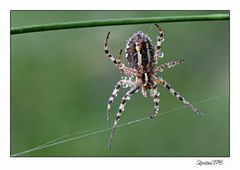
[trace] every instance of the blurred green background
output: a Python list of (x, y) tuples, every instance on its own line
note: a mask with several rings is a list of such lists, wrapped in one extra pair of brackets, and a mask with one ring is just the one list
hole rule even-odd
[[(16, 35), (11, 35), (11, 154), (27, 150), (63, 135), (106, 127), (106, 114), (107, 102), (117, 81), (121, 78), (121, 74), (104, 54), (103, 45), (107, 32), (111, 31), (109, 46), (112, 52), (116, 57), (121, 47), (125, 48), (127, 39), (135, 32), (139, 30), (143, 31), (150, 36), (154, 44), (156, 43), (157, 29), (151, 24), (114, 26), (64, 30)], [(111, 151), (107, 147), (110, 130), (47, 148), (28, 153), (22, 156), (229, 156), (229, 94), (195, 105), (200, 111), (205, 112), (205, 117), (200, 117), (187, 108), (158, 116), (155, 120), (151, 119), (118, 128), (113, 138), (113, 146)], [(200, 22), (185, 22), (160, 24), (165, 34), (165, 41), (163, 45), (164, 58), (158, 63), (162, 63), (177, 59), (185, 59), (185, 63), (165, 71), (159, 75), (169, 82), (175, 90), (179, 91), (185, 98), (193, 103), (221, 95), (229, 92), (229, 21), (204, 21)], [(11, 11), (11, 27), (23, 26), (35, 24), (41, 24), (99, 19), (137, 17), (225, 13), (229, 11)], [(128, 102), (119, 124), (125, 123), (148, 116), (153, 110), (153, 102), (151, 97), (145, 98), (139, 92)], [(159, 86), (160, 96), (160, 113), (166, 111), (174, 109), (183, 105), (165, 89)], [(122, 89), (113, 103), (111, 115), (112, 124), (122, 96), (127, 90)]]

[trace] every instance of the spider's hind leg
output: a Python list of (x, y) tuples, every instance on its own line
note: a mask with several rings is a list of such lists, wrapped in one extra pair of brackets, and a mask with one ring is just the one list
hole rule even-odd
[(185, 100), (185, 98), (172, 88), (166, 81), (161, 78), (157, 78), (159, 79), (154, 80), (158, 83), (162, 85), (163, 85), (163, 87), (167, 88), (169, 92), (173, 95), (179, 100), (188, 106), (189, 106), (190, 109), (194, 112), (201, 116), (203, 116), (205, 115), (201, 112), (197, 110), (197, 108), (192, 105), (189, 101)]
[(154, 56), (155, 65), (157, 63), (158, 59), (160, 56), (160, 52), (162, 43), (164, 40), (163, 35), (164, 37), (164, 34), (162, 30), (158, 24), (156, 24), (154, 25), (158, 28), (159, 32), (158, 36), (157, 37), (157, 41), (156, 50)]
[(126, 67), (124, 63), (122, 63), (121, 57), (122, 53), (122, 49), (120, 50), (118, 55), (118, 59), (115, 59), (113, 55), (111, 53), (108, 48), (108, 41), (110, 33), (109, 31), (108, 33), (104, 43), (104, 52), (105, 54), (112, 62), (120, 71), (123, 74), (127, 76), (133, 76), (134, 74), (134, 69)]
[[(108, 48), (108, 41), (110, 33), (109, 31), (108, 33), (104, 43), (104, 50), (105, 54), (112, 62), (115, 66), (119, 68), (120, 66), (121, 68), (122, 64), (120, 60), (119, 59), (115, 59), (111, 53), (110, 52)], [(120, 56), (121, 54), (122, 50), (121, 52), (120, 50)]]
[(126, 100), (130, 100), (131, 96), (139, 89), (139, 86), (135, 86), (131, 88), (123, 97), (121, 103), (119, 107), (119, 110), (116, 116), (116, 118), (113, 126), (112, 131), (110, 135), (109, 142), (109, 149), (111, 149), (113, 135), (114, 133), (121, 116), (121, 114), (124, 110), (124, 108), (126, 104)]

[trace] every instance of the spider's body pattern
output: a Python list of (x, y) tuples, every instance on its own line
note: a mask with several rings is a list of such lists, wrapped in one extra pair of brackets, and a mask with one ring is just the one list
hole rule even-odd
[[(164, 41), (162, 29), (155, 23), (159, 31), (157, 38), (157, 44), (155, 49), (149, 37), (142, 32), (134, 33), (132, 37), (131, 36), (127, 42), (126, 51), (126, 58), (130, 66), (131, 67), (126, 67), (122, 62), (121, 58), (122, 50), (120, 50), (119, 54), (118, 59), (115, 59), (108, 49), (108, 42), (110, 31), (107, 35), (104, 46), (106, 56), (107, 56), (120, 71), (124, 76), (129, 77), (129, 79), (123, 79), (118, 82), (115, 86), (114, 90), (108, 102), (107, 113), (107, 122), (109, 126), (109, 116), (111, 105), (119, 90), (121, 86), (129, 86), (130, 90), (122, 97), (121, 103), (119, 107), (110, 137), (109, 142), (109, 146), (111, 149), (112, 138), (125, 106), (127, 100), (130, 100), (131, 96), (141, 88), (142, 95), (147, 98), (147, 90), (150, 90), (150, 94), (153, 99), (154, 105), (154, 110), (151, 116), (153, 118), (158, 114), (159, 106), (159, 98), (160, 93), (158, 93), (157, 88), (157, 84), (161, 84), (163, 87), (167, 88), (169, 92), (173, 95), (179, 100), (190, 107), (192, 111), (200, 115), (204, 115), (196, 109), (191, 103), (187, 101), (164, 80), (156, 76), (157, 72), (162, 72), (164, 69), (173, 67), (179, 64), (183, 63), (184, 60), (178, 60), (169, 62), (156, 67), (154, 66), (158, 63), (158, 59), (162, 57), (160, 52), (162, 43)], [(135, 79), (131, 80), (133, 76)]]

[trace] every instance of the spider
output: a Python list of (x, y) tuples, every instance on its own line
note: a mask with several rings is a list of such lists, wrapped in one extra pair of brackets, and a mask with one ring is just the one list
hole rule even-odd
[[(126, 53), (126, 58), (130, 66), (131, 67), (126, 67), (122, 61), (122, 48), (120, 51), (117, 59), (115, 59), (108, 49), (108, 41), (110, 32), (108, 32), (104, 45), (104, 50), (106, 55), (112, 62), (120, 71), (126, 77), (117, 82), (111, 96), (108, 101), (107, 110), (107, 124), (109, 128), (110, 122), (110, 112), (111, 106), (121, 86), (126, 87), (131, 87), (122, 98), (120, 106), (116, 116), (110, 136), (109, 141), (109, 149), (111, 149), (112, 141), (113, 136), (118, 124), (127, 101), (141, 88), (142, 95), (145, 97), (148, 97), (147, 90), (150, 90), (150, 94), (153, 99), (154, 105), (154, 110), (150, 117), (153, 118), (157, 116), (159, 109), (159, 95), (158, 91), (157, 84), (159, 84), (166, 88), (169, 92), (186, 105), (194, 112), (202, 116), (204, 115), (199, 111), (178, 92), (173, 89), (165, 80), (160, 77), (157, 77), (156, 73), (164, 71), (164, 69), (171, 68), (184, 62), (184, 60), (178, 60), (169, 62), (156, 66), (158, 59), (162, 57), (161, 52), (160, 54), (162, 43), (164, 40), (163, 35), (164, 35), (162, 30), (157, 23), (155, 25), (159, 32), (157, 37), (157, 41), (156, 48), (154, 48), (150, 39), (147, 35), (140, 31), (132, 35), (127, 42), (125, 51)], [(131, 79), (134, 77), (134, 80)]]

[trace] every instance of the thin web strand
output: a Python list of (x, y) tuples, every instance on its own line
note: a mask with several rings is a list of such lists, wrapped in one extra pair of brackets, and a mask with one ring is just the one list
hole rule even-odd
[[(77, 132), (70, 134), (65, 135), (56, 139), (50, 141), (44, 144), (38, 146), (34, 148), (21, 152), (11, 155), (12, 156), (19, 156), (28, 153), (38, 150), (46, 148), (60, 144), (75, 140), (92, 135), (98, 134), (112, 129), (112, 127), (108, 127), (110, 128), (103, 128), (98, 130), (94, 129), (95, 130), (89, 130), (82, 132)], [(223, 93), (223, 94), (212, 97), (202, 100), (192, 103), (195, 105), (202, 103), (204, 103), (218, 98), (229, 95), (229, 93)], [(122, 124), (119, 125), (118, 128), (135, 123), (136, 123), (147, 120), (148, 119), (152, 119), (148, 116), (143, 118), (142, 118)], [(165, 114), (186, 108), (187, 106), (183, 105), (185, 106), (178, 107), (174, 109), (168, 110), (160, 113), (156, 116), (164, 115)], [(73, 135), (85, 133), (87, 132), (91, 132), (90, 133), (85, 134), (74, 137), (67, 139), (65, 139), (63, 138), (65, 138)], [(61, 139), (63, 139), (64, 139), (64, 140), (60, 140)], [(59, 139), (60, 141), (58, 141)]]
[(95, 129), (82, 131), (80, 132), (76, 132), (69, 134), (67, 134), (61, 137), (57, 138), (45, 143), (40, 145), (34, 148), (42, 148), (42, 147), (56, 142), (60, 140), (62, 140), (68, 137), (70, 137), (76, 135), (87, 133), (88, 133), (102, 129), (103, 128), (97, 128)]

